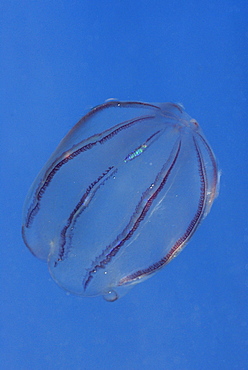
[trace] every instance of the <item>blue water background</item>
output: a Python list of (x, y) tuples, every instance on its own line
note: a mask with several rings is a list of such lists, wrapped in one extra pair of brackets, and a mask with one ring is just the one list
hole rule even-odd
[[(247, 159), (248, 132), (247, 125), (247, 105), (248, 1), (231, 0), (209, 1), (134, 1), (66, 0), (24, 1), (8, 0), (0, 3), (0, 28), (1, 46), (0, 50), (1, 178), (1, 332), (0, 358), (2, 370), (41, 369), (87, 369), (190, 369), (248, 369), (248, 308), (247, 291), (248, 284)], [(54, 283), (49, 275), (46, 264), (33, 257), (23, 243), (20, 232), (22, 207), (29, 186), (60, 140), (82, 115), (108, 98), (157, 102), (170, 101), (182, 103), (189, 114), (198, 120), (217, 157), (222, 174), (220, 194), (208, 216), (183, 252), (157, 275), (132, 289), (126, 296), (114, 303), (107, 303), (101, 298), (80, 298), (67, 294)]]

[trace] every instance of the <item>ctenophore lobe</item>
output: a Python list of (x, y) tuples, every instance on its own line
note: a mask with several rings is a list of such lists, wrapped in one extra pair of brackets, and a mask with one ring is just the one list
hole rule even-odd
[(127, 292), (129, 288), (151, 276), (165, 265), (182, 250), (203, 218), (207, 215), (218, 192), (219, 175), (214, 155), (197, 122), (186, 113), (181, 106), (173, 103), (153, 104), (134, 102), (110, 101), (94, 108), (79, 121), (67, 134), (38, 175), (29, 191), (24, 208), (22, 233), (25, 243), (33, 254), (39, 258), (48, 261), (50, 273), (56, 282), (67, 291), (82, 296), (92, 296), (103, 295), (106, 300), (114, 301)]

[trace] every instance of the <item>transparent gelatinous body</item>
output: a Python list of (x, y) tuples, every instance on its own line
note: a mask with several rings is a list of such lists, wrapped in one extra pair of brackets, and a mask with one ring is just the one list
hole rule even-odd
[(193, 234), (201, 221), (209, 211), (218, 191), (219, 176), (214, 155), (197, 122), (184, 112), (182, 106), (172, 103), (154, 104), (110, 101), (93, 109), (80, 120), (67, 134), (39, 174), (31, 187), (25, 203), (22, 230), (25, 243), (35, 256), (48, 262), (50, 272), (55, 281), (62, 287), (72, 293), (83, 296), (92, 296), (103, 295), (108, 301), (114, 301), (135, 284), (151, 276), (165, 265), (182, 250)]

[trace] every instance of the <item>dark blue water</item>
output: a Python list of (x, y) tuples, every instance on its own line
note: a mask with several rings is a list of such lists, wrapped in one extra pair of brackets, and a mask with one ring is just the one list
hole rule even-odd
[[(1, 230), (1, 366), (2, 370), (29, 369), (167, 369), (247, 369), (248, 306), (247, 295), (248, 247), (247, 200), (247, 39), (248, 35), (247, 24), (248, 7), (245, 1), (222, 1), (217, 2), (193, 1), (164, 2), (160, 1), (49, 1), (1, 1), (1, 54), (0, 63), (1, 97)], [(68, 295), (53, 282), (44, 263), (33, 257), (23, 243), (20, 232), (22, 207), (29, 186), (60, 140), (84, 113), (107, 98), (155, 102), (170, 101), (182, 103), (189, 114), (199, 122), (216, 155), (222, 171), (220, 193), (210, 213), (183, 252), (157, 275), (134, 288), (123, 298), (113, 303), (107, 303), (101, 298), (81, 298)]]

